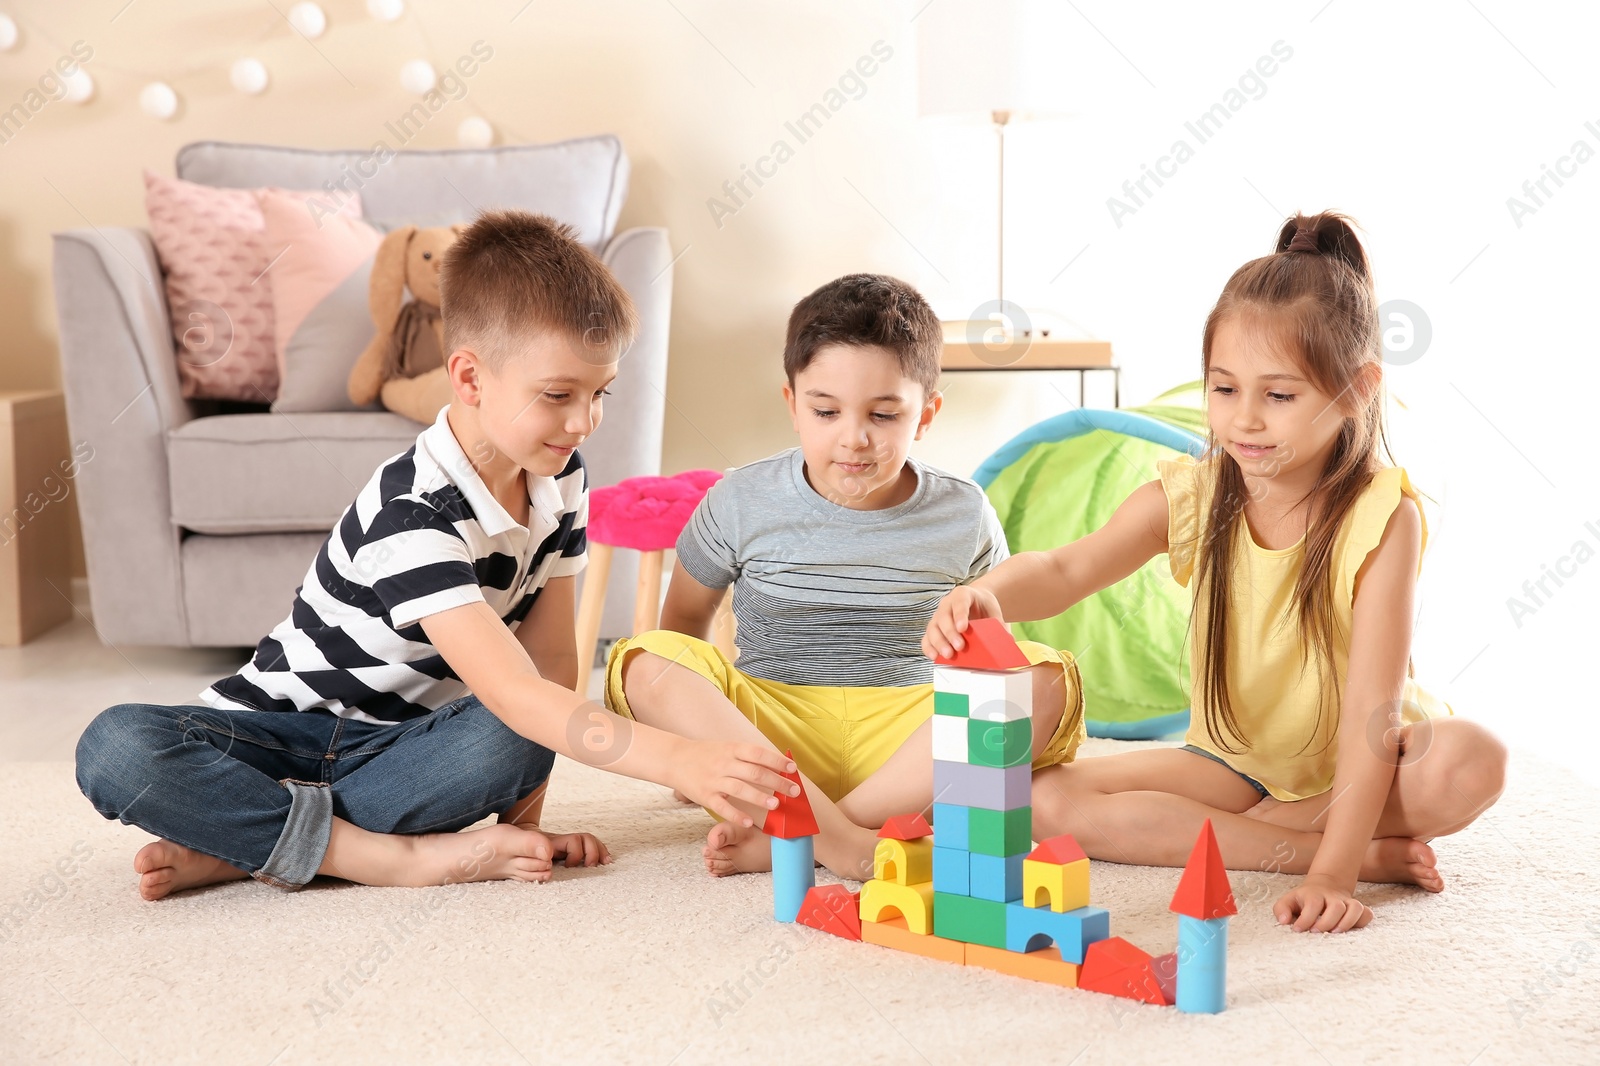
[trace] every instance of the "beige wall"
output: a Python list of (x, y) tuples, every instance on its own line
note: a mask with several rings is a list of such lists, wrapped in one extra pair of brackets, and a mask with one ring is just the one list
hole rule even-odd
[[(942, 315), (960, 318), (993, 294), (994, 139), (989, 128), (916, 119), (914, 3), (831, 0), (779, 5), (706, 0), (537, 3), (412, 0), (402, 21), (385, 26), (368, 18), (363, 0), (326, 0), (330, 29), (312, 45), (297, 37), (273, 6), (259, 0), (177, 0), (97, 3), (15, 2), (6, 9), (23, 25), (22, 45), (0, 57), (0, 103), (9, 107), (76, 40), (90, 44), (97, 94), (89, 104), (50, 103), (0, 150), (0, 313), (9, 328), (0, 351), (0, 387), (55, 387), (59, 382), (49, 256), (51, 231), (87, 225), (144, 225), (140, 168), (170, 174), (175, 151), (190, 140), (225, 139), (317, 147), (368, 146), (411, 101), (397, 81), (402, 62), (425, 56), (441, 69), (482, 39), (495, 55), (411, 146), (453, 147), (459, 119), (477, 113), (494, 122), (502, 143), (543, 142), (609, 130), (621, 136), (634, 168), (622, 225), (665, 225), (678, 252), (665, 463), (667, 471), (746, 462), (790, 443), (779, 398), (778, 358), (786, 312), (797, 298), (832, 276), (861, 269), (895, 273), (922, 287)], [(1061, 269), (1106, 223), (1101, 201), (1130, 164), (1087, 146), (1117, 123), (1057, 124), (1018, 126), (1011, 137), (1008, 296), (1063, 312), (1118, 344), (1118, 352), (1149, 351), (1124, 390), (1137, 401), (1190, 375), (1193, 334), (1220, 273), (1199, 292), (1177, 298), (1182, 348), (1142, 337), (1149, 315), (1097, 319), (1089, 309), (1115, 296), (1118, 266), (1098, 248), (1068, 270)], [(920, 454), (963, 474), (1018, 428), (1071, 405), (1076, 384), (1049, 376), (1022, 383), (989, 374), (950, 382), (946, 410)], [(716, 219), (706, 203), (781, 140), (794, 151), (734, 214)], [(871, 76), (845, 85), (845, 104), (803, 145), (784, 125), (819, 102), (876, 46)], [(157, 78), (171, 83), (183, 100), (175, 121), (150, 120), (136, 106), (140, 87)], [(259, 98), (232, 90), (227, 66), (247, 54), (267, 64), (273, 83)], [(1109, 103), (1137, 79), (1115, 55), (1103, 49), (1099, 87)], [(1235, 264), (1266, 235), (1252, 230), (1217, 244), (1221, 259)], [(1109, 245), (1135, 272), (1152, 269), (1137, 239)], [(1068, 178), (1092, 187), (1086, 195), (1069, 194)]]

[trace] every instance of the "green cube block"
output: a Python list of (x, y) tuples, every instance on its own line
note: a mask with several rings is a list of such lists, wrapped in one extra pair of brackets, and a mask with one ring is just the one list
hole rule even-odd
[(934, 935), (940, 938), (1006, 949), (1006, 903), (965, 896), (935, 892), (933, 898)]
[(1003, 768), (1019, 765), (1031, 761), (1032, 725), (1031, 719), (1023, 718), (1004, 722), (970, 719), (968, 729), (968, 762), (972, 765)]
[(938, 691), (934, 692), (934, 710), (936, 714), (948, 715), (966, 718), (969, 717), (969, 699), (965, 694)]
[(968, 817), (968, 851), (1003, 858), (1029, 853), (1032, 849), (1031, 830), (1031, 805), (1010, 810), (1001, 811), (970, 807)]

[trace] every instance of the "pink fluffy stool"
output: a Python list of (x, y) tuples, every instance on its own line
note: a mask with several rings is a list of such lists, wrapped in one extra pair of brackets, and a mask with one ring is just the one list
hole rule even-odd
[[(647, 476), (627, 478), (616, 485), (590, 490), (587, 532), (589, 562), (578, 614), (577, 630), (579, 666), (585, 673), (593, 664), (614, 548), (630, 548), (641, 552), (633, 622), (633, 635), (658, 627), (664, 551), (674, 547), (696, 506), (722, 474), (712, 470), (692, 470), (669, 477)], [(722, 616), (726, 609), (726, 596), (715, 628), (719, 648), (732, 659), (732, 643)]]

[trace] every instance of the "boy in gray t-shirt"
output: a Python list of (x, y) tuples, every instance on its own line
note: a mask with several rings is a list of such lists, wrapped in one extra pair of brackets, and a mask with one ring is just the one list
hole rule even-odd
[[(731, 471), (709, 491), (682, 534), (660, 629), (620, 641), (611, 653), (606, 676), (606, 704), (616, 712), (691, 738), (743, 741), (793, 752), (819, 823), (816, 858), (838, 875), (860, 880), (870, 876), (877, 828), (893, 815), (928, 809), (932, 801), (932, 665), (920, 649), (925, 629), (942, 597), (1008, 557), (1004, 534), (993, 509), (975, 482), (930, 468), (906, 455), (940, 410), (941, 325), (919, 293), (901, 281), (880, 275), (850, 275), (823, 286), (800, 302), (790, 317), (784, 357), (785, 398), (800, 446)], [(1071, 654), (1023, 641), (1034, 674), (1034, 770), (1070, 761), (1084, 735), (1081, 684)], [(712, 829), (703, 852), (713, 875), (770, 869), (767, 839), (758, 829), (721, 822)], [(730, 585), (740, 653), (732, 663), (708, 642), (714, 614)], [(751, 791), (749, 809), (759, 826), (765, 797)]]

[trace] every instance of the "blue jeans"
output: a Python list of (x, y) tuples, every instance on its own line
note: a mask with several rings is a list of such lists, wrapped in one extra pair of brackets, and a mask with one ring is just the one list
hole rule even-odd
[(80, 738), (76, 752), (77, 784), (101, 814), (220, 859), (278, 887), (296, 888), (311, 880), (322, 863), (335, 815), (369, 831), (387, 834), (453, 832), (507, 809), (548, 780), (555, 754), (516, 733), (470, 694), (412, 722), (377, 725), (324, 712), (226, 711), (195, 705), (120, 704), (97, 715)]

